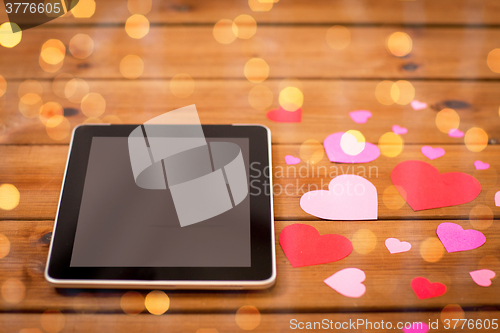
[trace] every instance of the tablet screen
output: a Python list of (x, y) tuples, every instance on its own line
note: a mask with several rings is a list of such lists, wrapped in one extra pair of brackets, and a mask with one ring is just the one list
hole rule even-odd
[[(139, 187), (134, 180), (130, 157), (127, 137), (93, 137), (90, 152), (70, 265), (72, 267), (251, 267), (250, 213), (250, 195), (232, 209), (199, 223), (181, 227), (169, 188), (153, 190)], [(242, 152), (248, 179), (249, 173), (249, 138), (207, 138), (207, 142), (230, 142), (238, 145)], [(197, 210), (196, 204), (191, 208)]]

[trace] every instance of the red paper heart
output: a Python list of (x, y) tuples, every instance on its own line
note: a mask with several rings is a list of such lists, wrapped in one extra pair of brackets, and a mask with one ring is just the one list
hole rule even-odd
[(346, 257), (351, 253), (353, 248), (350, 240), (343, 236), (334, 234), (330, 234), (320, 235), (318, 231), (312, 226), (301, 224), (293, 224), (284, 228), (280, 234), (279, 239), (280, 244), (286, 256), (294, 268), (298, 267), (322, 264), (337, 261)]
[(280, 106), (278, 109), (274, 109), (268, 112), (267, 114), (267, 118), (275, 122), (290, 123), (296, 123), (301, 122), (302, 118), (302, 109), (300, 108), (295, 111), (290, 112), (284, 109)]
[(411, 282), (411, 287), (415, 293), (417, 297), (421, 300), (440, 296), (446, 293), (447, 288), (444, 284), (437, 282), (432, 283), (427, 279), (423, 277), (415, 277)]
[(451, 172), (442, 174), (433, 166), (425, 162), (413, 160), (409, 160), (400, 163), (392, 170), (391, 177), (392, 182), (406, 201), (414, 211), (451, 206), (467, 203), (475, 199), (481, 191), (481, 186), (478, 180), (467, 174), (459, 172)]

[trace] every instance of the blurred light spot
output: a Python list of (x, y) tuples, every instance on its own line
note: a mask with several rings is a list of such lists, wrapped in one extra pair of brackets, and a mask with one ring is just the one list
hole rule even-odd
[(20, 85), (18, 89), (18, 96), (21, 98), (27, 94), (30, 93), (36, 94), (40, 96), (41, 97), (43, 93), (43, 89), (41, 84), (38, 81), (34, 80), (27, 80), (20, 84)]
[(64, 327), (65, 325), (65, 318), (63, 314), (59, 311), (57, 310), (46, 310), (41, 316), (41, 325), (44, 330), (49, 333), (57, 333), (61, 331)]
[(245, 63), (244, 70), (244, 74), (247, 79), (251, 82), (255, 83), (259, 83), (267, 79), (269, 72), (269, 67), (265, 60), (258, 58), (252, 58)]
[(102, 115), (105, 111), (106, 106), (106, 102), (102, 95), (98, 93), (89, 93), (82, 99), (81, 106), (82, 113), (88, 117), (98, 117)]
[(83, 121), (83, 124), (100, 124), (104, 122), (100, 119), (96, 117), (90, 117)]
[(273, 2), (272, 1), (266, 2), (262, 2), (258, 0), (248, 0), (248, 2), (249, 6), (252, 11), (267, 11), (271, 10), (273, 6)]
[(56, 115), (64, 116), (64, 111), (62, 107), (59, 103), (55, 102), (48, 102), (43, 105), (40, 109), (40, 113), (39, 114), (41, 122), (45, 125), (46, 125), (48, 120), (52, 117)]
[(363, 151), (365, 147), (365, 138), (362, 133), (356, 130), (349, 130), (343, 134), (340, 141), (340, 146), (343, 152), (349, 155), (353, 156), (357, 155)]
[(481, 128), (473, 127), (466, 132), (464, 139), (465, 144), (468, 149), (473, 152), (479, 152), (485, 149), (488, 143), (488, 136), (486, 132), (482, 129)]
[(130, 37), (136, 39), (141, 39), (149, 33), (150, 25), (149, 20), (145, 16), (138, 14), (134, 14), (127, 19), (125, 26), (125, 30)]
[(233, 33), (239, 38), (244, 39), (248, 39), (255, 35), (257, 28), (257, 24), (255, 20), (252, 16), (243, 14), (235, 18), (232, 24)]
[(129, 291), (122, 295), (120, 302), (121, 309), (127, 314), (132, 315), (136, 315), (140, 313), (144, 310), (144, 298), (140, 292), (134, 291)]
[(121, 60), (120, 65), (120, 71), (123, 76), (128, 79), (135, 79), (139, 77), (143, 74), (144, 68), (144, 62), (139, 56), (135, 55), (127, 55)]
[(248, 98), (249, 103), (254, 109), (262, 111), (265, 110), (271, 106), (273, 101), (273, 94), (271, 90), (267, 86), (261, 85), (257, 85), (252, 88), (249, 93)]
[(152, 6), (152, 0), (128, 0), (127, 7), (131, 14), (140, 14), (144, 15), (148, 14), (151, 10)]
[(123, 123), (119, 116), (113, 115), (107, 115), (102, 118), (102, 122), (104, 123), (115, 124), (121, 124)]
[(145, 306), (148, 311), (152, 314), (157, 315), (161, 315), (169, 309), (170, 305), (170, 300), (168, 296), (163, 291), (156, 290), (149, 292), (145, 299)]
[(383, 201), (384, 203), (387, 208), (393, 210), (397, 210), (401, 208), (405, 205), (406, 201), (406, 193), (402, 187), (397, 187), (393, 185), (390, 185), (384, 190), (383, 195)]
[(404, 145), (404, 141), (402, 137), (392, 132), (387, 132), (382, 135), (379, 140), (378, 145), (382, 155), (389, 157), (393, 157), (397, 156), (402, 152)]
[(450, 323), (459, 322), (460, 320), (465, 318), (463, 309), (462, 309), (460, 305), (456, 304), (448, 304), (442, 309), (440, 317), (442, 323), (446, 324)]
[(375, 249), (377, 243), (377, 239), (374, 233), (367, 229), (361, 229), (356, 231), (352, 237), (351, 241), (353, 245), (353, 248), (357, 253), (365, 255), (371, 252)]
[(378, 102), (384, 105), (391, 105), (395, 102), (394, 101), (391, 94), (393, 85), (394, 85), (394, 82), (388, 80), (384, 80), (378, 84), (375, 90), (375, 95)]
[(299, 79), (295, 78), (286, 78), (279, 83), (279, 90), (280, 92), (284, 89), (288, 87), (294, 87), (300, 90), (301, 91), (303, 91), (303, 85)]
[(403, 80), (399, 80), (392, 85), (390, 92), (391, 97), (394, 102), (401, 105), (406, 105), (410, 103), (414, 99), (415, 95), (415, 90), (413, 86), (410, 82)]
[(34, 93), (27, 93), (20, 99), (19, 106), (19, 110), (23, 116), (27, 117), (28, 118), (33, 118), (38, 116), (39, 114), (40, 108), (42, 107), (43, 103), (43, 102), (39, 95)]
[(444, 248), (440, 240), (436, 237), (429, 237), (423, 241), (420, 246), (420, 254), (423, 259), (428, 262), (435, 262), (439, 261), (442, 257), (444, 253)]
[(63, 61), (60, 62), (54, 65), (48, 63), (43, 60), (41, 56), (39, 58), (39, 64), (43, 71), (50, 73), (54, 73), (61, 69), (64, 63)]
[(338, 50), (342, 50), (346, 48), (350, 44), (351, 36), (350, 32), (345, 26), (335, 25), (327, 30), (326, 36), (326, 40), (331, 49)]
[(217, 329), (213, 328), (201, 328), (197, 330), (196, 333), (219, 333)]
[(435, 121), (437, 128), (442, 132), (448, 134), (451, 129), (455, 129), (459, 128), (460, 121), (460, 117), (457, 112), (452, 109), (446, 108), (437, 113)]
[(494, 271), (497, 272), (497, 277), (499, 276), (498, 272), (500, 272), (500, 260), (496, 257), (492, 255), (488, 255), (486, 256), (485, 256), (479, 260), (477, 268), (480, 269), (489, 269)]
[(407, 55), (411, 52), (412, 48), (412, 41), (411, 37), (407, 34), (403, 32), (395, 32), (388, 37), (386, 43), (388, 50), (394, 55), (398, 57), (403, 57)]
[(55, 47), (48, 47), (44, 49), (43, 49), (41, 53), (41, 57), (44, 61), (48, 63), (48, 64), (55, 65), (59, 63), (64, 60), (65, 55), (61, 51), (61, 50)]
[(68, 81), (65, 87), (64, 93), (67, 99), (72, 102), (75, 103), (81, 103), (82, 100), (84, 96), (86, 96), (89, 92), (89, 87), (88, 83), (84, 80), (79, 78), (75, 78)]
[(14, 304), (18, 304), (24, 299), (26, 290), (24, 284), (19, 279), (13, 278), (8, 278), (2, 285), (1, 289), (1, 293), (3, 298), (7, 303)]
[(491, 209), (487, 206), (482, 204), (478, 204), (472, 209), (469, 215), (469, 220), (471, 224), (475, 229), (482, 230), (489, 228), (493, 222), (493, 213)]
[(93, 53), (94, 49), (94, 42), (92, 38), (88, 35), (84, 34), (76, 34), (70, 41), (69, 45), (69, 49), (71, 53), (75, 58), (80, 59), (84, 59), (88, 57)]
[(500, 73), (500, 48), (496, 48), (489, 52), (488, 56), (487, 57), (487, 63), (489, 67), (491, 70), (492, 71), (496, 73)]
[(18, 205), (20, 200), (20, 193), (16, 187), (14, 185), (10, 184), (2, 184), (4, 185), (0, 185), (0, 209), (7, 210), (11, 210), (15, 209)]
[(58, 97), (65, 98), (67, 97), (65, 93), (65, 89), (68, 82), (74, 78), (71, 74), (65, 73), (61, 73), (54, 78), (52, 85), (52, 89), (53, 91)]
[(46, 124), (46, 131), (49, 137), (54, 140), (63, 140), (69, 135), (71, 126), (68, 120), (64, 116), (56, 115), (49, 119)]
[(5, 94), (7, 87), (7, 83), (3, 76), (0, 75), (0, 97), (1, 97)]
[(181, 98), (185, 98), (190, 96), (194, 92), (195, 82), (189, 74), (183, 73), (179, 73), (174, 76), (170, 82), (170, 90), (175, 97)]
[[(22, 32), (17, 24), (8, 22), (1, 24), (0, 27), (0, 45), (7, 48), (12, 48), (19, 44), (22, 38)], [(11, 25), (14, 25), (14, 29), (13, 29)], [(16, 31), (18, 32), (12, 32), (14, 31), (12, 30)]]
[(261, 319), (261, 315), (259, 311), (256, 307), (250, 305), (246, 305), (239, 308), (236, 313), (235, 319), (236, 323), (241, 329), (246, 330), (252, 330), (256, 328), (260, 323)]
[(233, 42), (236, 38), (238, 34), (233, 31), (238, 29), (233, 27), (233, 21), (228, 19), (220, 19), (214, 26), (213, 31), (213, 35), (216, 41), (222, 44), (229, 44)]
[[(71, 12), (75, 18), (89, 18), (94, 15), (96, 7), (96, 2), (93, 0), (79, 0), (75, 7), (72, 2), (72, 6), (71, 4), (72, 9)], [(72, 1), (75, 2), (75, 0)]]
[(302, 107), (304, 98), (302, 92), (298, 88), (294, 87), (287, 87), (280, 91), (279, 98), (279, 103), (282, 108), (288, 111), (292, 112)]
[(323, 146), (320, 142), (310, 139), (303, 142), (300, 148), (299, 153), (301, 160), (309, 164), (315, 164), (319, 162), (323, 158), (324, 154), (324, 150)]
[[(10, 242), (8, 238), (5, 235), (1, 234), (0, 234), (0, 259), (4, 258), (5, 257), (9, 254), (10, 250)], [(2, 200), (1, 198), (2, 194), (1, 195), (2, 188), (0, 185), (0, 205)]]

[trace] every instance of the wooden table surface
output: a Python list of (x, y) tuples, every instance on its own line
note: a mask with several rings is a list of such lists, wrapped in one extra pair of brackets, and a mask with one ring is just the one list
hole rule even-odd
[[(478, 320), (500, 320), (500, 280), (493, 279), (490, 288), (475, 285), (467, 272), (485, 268), (500, 274), (500, 207), (495, 207), (494, 196), (500, 189), (500, 145), (500, 56), (487, 63), (489, 52), (500, 48), (500, 1), (496, 0), (282, 0), (273, 4), (241, 0), (226, 1), (153, 0), (151, 10), (143, 12), (150, 25), (148, 34), (138, 40), (130, 37), (124, 28), (126, 20), (150, 1), (100, 0), (90, 18), (75, 18), (71, 14), (22, 33), (22, 41), (13, 48), (0, 47), (0, 184), (11, 184), (21, 193), (19, 202), (14, 209), (0, 209), (0, 332), (234, 332), (250, 330), (257, 332), (293, 332), (292, 322), (353, 321), (415, 322), (438, 323), (439, 331), (476, 332)], [(151, 314), (143, 300), (150, 291), (139, 291), (131, 305), (125, 291), (57, 290), (49, 286), (43, 276), (65, 165), (71, 128), (88, 120), (79, 101), (61, 95), (60, 73), (83, 79), (91, 93), (99, 93), (107, 103), (100, 120), (136, 124), (175, 108), (195, 103), (204, 124), (259, 123), (271, 128), (275, 188), (288, 188), (290, 193), (274, 193), (276, 240), (284, 227), (298, 222), (314, 226), (321, 234), (333, 233), (345, 236), (354, 243), (354, 253), (339, 262), (293, 269), (277, 241), (277, 283), (272, 289), (261, 291), (226, 292), (166, 291), (171, 304), (162, 316)], [(427, 161), (443, 172), (458, 171), (475, 176), (483, 186), (480, 195), (468, 204), (414, 212), (391, 188), (390, 172), (400, 162), (412, 159)], [(333, 178), (332, 169), (338, 174), (367, 170), (365, 175), (378, 189), (379, 212), (377, 221), (325, 221), (304, 212), (299, 205), (300, 196), (309, 188), (327, 183)], [(408, 128), (402, 153), (395, 157), (381, 156), (374, 162), (352, 165), (332, 163), (324, 156), (310, 165), (303, 162), (322, 152), (320, 144), (331, 133), (352, 129), (361, 131), (368, 142), (374, 143), (395, 124)], [(436, 227), (443, 222), (454, 222), (466, 229), (480, 229), (488, 239), (485, 245), (473, 251), (446, 253), (436, 237)], [(489, 145), (480, 152), (471, 151), (462, 138), (452, 138), (437, 129), (436, 114), (443, 108), (453, 108), (460, 117), (460, 131), (481, 127), (488, 135)], [(302, 123), (277, 123), (266, 118), (266, 112), (279, 106), (278, 95), (291, 77), (304, 94)], [(346, 298), (328, 287), (322, 280), (345, 267), (358, 267), (366, 273), (366, 293), (360, 298)], [(417, 112), (407, 103), (380, 103), (376, 96), (377, 86), (383, 81), (409, 80), (415, 91), (415, 99), (427, 103), (428, 107)], [(226, 45), (214, 39), (214, 25), (221, 19), (233, 20), (241, 14), (251, 15), (257, 22), (256, 34), (247, 39), (238, 38)], [(53, 130), (47, 128), (38, 113), (21, 113), (25, 93), (37, 93), (41, 98), (32, 108), (51, 101), (61, 104), (66, 119)], [(419, 301), (409, 284), (417, 275), (446, 284), (448, 290), (443, 296)], [(269, 76), (261, 83), (250, 82), (244, 75), (245, 63), (252, 58), (263, 58), (269, 67)], [(394, 56), (386, 46), (389, 35), (404, 31), (412, 40), (412, 51), (404, 57)], [(47, 65), (41, 57), (42, 44), (54, 38), (66, 47), (63, 63)], [(350, 33), (350, 44), (343, 50), (333, 50), (327, 42), (327, 31), (334, 25), (344, 26)], [(81, 60), (75, 57), (69, 43), (76, 34), (88, 34), (95, 44), (91, 55)], [(120, 71), (121, 59), (130, 54), (141, 57), (145, 69), (136, 79), (125, 78)], [(171, 89), (179, 73), (189, 74), (194, 82), (193, 93), (185, 98)], [(412, 243), (411, 251), (391, 256), (383, 243), (390, 236)], [(300, 156), (308, 173), (305, 178), (287, 172), (284, 155)], [(445, 156), (431, 161), (419, 151), (423, 145), (445, 148)], [(361, 109), (370, 110), (374, 116), (364, 124), (353, 123), (348, 112)], [(445, 319), (473, 319), (474, 325), (445, 331)], [(402, 330), (361, 326), (343, 331), (378, 332)], [(491, 164), (488, 170), (475, 170), (476, 159)], [(251, 95), (254, 87), (267, 94)], [(0, 202), (13, 200), (9, 191)], [(8, 20), (1, 12), (0, 23)]]

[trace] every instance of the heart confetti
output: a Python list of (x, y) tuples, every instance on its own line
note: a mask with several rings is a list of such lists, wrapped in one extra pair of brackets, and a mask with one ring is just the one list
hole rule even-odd
[(361, 269), (355, 268), (346, 268), (337, 272), (323, 281), (327, 284), (327, 285), (342, 295), (347, 297), (354, 298), (358, 298), (364, 295), (366, 291), (366, 286), (361, 282), (365, 281), (366, 277), (365, 273)]
[(445, 222), (447, 223), (441, 223), (437, 228), (436, 232), (440, 240), (445, 248), (449, 253), (454, 252), (465, 251), (475, 249), (481, 246), (486, 242), (486, 238), (483, 233), (479, 231), (471, 229), (464, 230), (460, 225), (453, 223)]
[(410, 250), (412, 245), (408, 242), (403, 242), (396, 238), (389, 238), (385, 240), (385, 245), (391, 254), (406, 252)]
[(477, 171), (478, 170), (485, 170), (489, 168), (491, 166), (487, 163), (483, 162), (479, 160), (476, 160), (474, 163), (474, 165)]
[(407, 128), (402, 127), (398, 125), (393, 125), (392, 128), (392, 130), (395, 134), (400, 135), (406, 134), (408, 132)]
[(464, 132), (457, 129), (450, 129), (448, 133), (448, 136), (454, 138), (460, 138), (464, 137)]
[(427, 108), (428, 105), (426, 103), (418, 101), (419, 100), (413, 100), (410, 104), (413, 109), (416, 110), (421, 110)]
[(333, 234), (320, 235), (316, 228), (309, 225), (301, 224), (293, 224), (284, 228), (280, 234), (279, 239), (280, 244), (286, 256), (293, 267), (299, 267), (323, 264), (338, 261), (348, 256), (352, 251), (353, 247), (351, 241), (344, 236)]
[(337, 132), (330, 135), (325, 139), (323, 143), (326, 153), (328, 157), (331, 162), (342, 163), (365, 163), (373, 161), (377, 159), (380, 155), (380, 149), (375, 145), (371, 143), (365, 142), (364, 144), (364, 148), (359, 154), (355, 155), (350, 155), (345, 152), (344, 151), (341, 146), (341, 141), (343, 136), (345, 132)]
[(367, 122), (369, 118), (373, 117), (372, 116), (372, 114), (370, 111), (366, 110), (356, 110), (358, 111), (353, 111), (349, 113), (350, 116), (353, 121), (359, 124), (363, 124)]
[(484, 287), (488, 287), (492, 284), (491, 279), (493, 279), (496, 275), (497, 274), (493, 271), (488, 269), (480, 269), (482, 270), (478, 270), (469, 272), (470, 275), (474, 282), (478, 285)]
[(286, 123), (300, 123), (302, 119), (302, 109), (300, 108), (295, 111), (288, 111), (284, 109), (280, 106), (278, 109), (274, 109), (268, 112), (266, 116), (270, 120), (275, 122)]
[(433, 148), (430, 146), (423, 146), (421, 149), (422, 154), (431, 160), (444, 156), (445, 152), (446, 151), (442, 148)]
[(427, 279), (423, 277), (415, 277), (411, 282), (411, 287), (416, 295), (420, 300), (437, 297), (441, 296), (445, 294), (447, 289), (445, 285), (441, 283), (437, 282), (432, 283)]
[(291, 155), (286, 155), (285, 157), (285, 161), (287, 165), (293, 165), (297, 164), (301, 162), (301, 159), (293, 156)]

